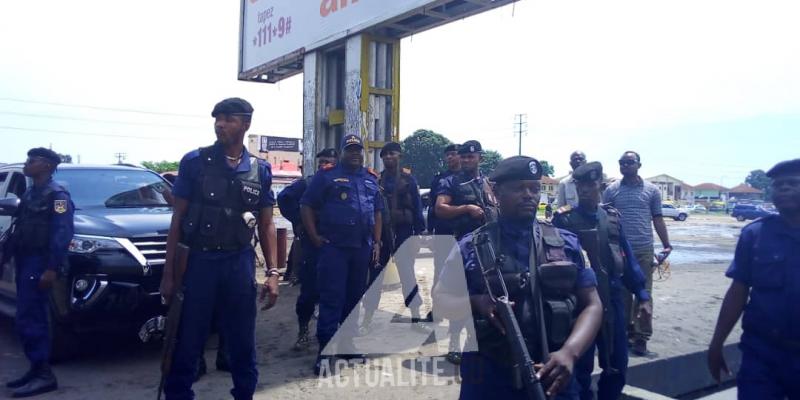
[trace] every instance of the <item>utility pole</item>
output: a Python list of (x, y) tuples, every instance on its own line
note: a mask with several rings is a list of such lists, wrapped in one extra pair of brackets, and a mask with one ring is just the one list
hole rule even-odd
[(119, 153), (115, 153), (114, 155), (118, 160), (118, 164), (122, 164), (125, 159), (126, 159), (127, 155), (126, 153), (120, 152)]
[(519, 143), (518, 150), (518, 155), (522, 155), (522, 138), (524, 134), (527, 134), (527, 114), (515, 114), (515, 120), (514, 124), (515, 128), (515, 132), (518, 136)]

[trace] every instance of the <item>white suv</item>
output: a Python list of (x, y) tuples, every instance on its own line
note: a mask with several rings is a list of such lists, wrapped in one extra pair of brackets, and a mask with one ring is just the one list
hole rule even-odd
[(664, 217), (670, 217), (677, 221), (684, 221), (687, 219), (689, 212), (682, 208), (676, 208), (675, 206), (668, 204), (662, 204), (662, 213)]

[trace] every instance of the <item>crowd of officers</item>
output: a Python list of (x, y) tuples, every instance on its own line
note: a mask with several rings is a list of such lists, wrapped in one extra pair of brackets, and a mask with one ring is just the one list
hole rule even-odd
[[(385, 168), (380, 174), (364, 166), (364, 145), (359, 135), (347, 134), (338, 148), (317, 152), (317, 173), (295, 182), (276, 196), (281, 212), (293, 225), (296, 242), (292, 256), (296, 261), (301, 290), (295, 306), (300, 330), (294, 347), (299, 351), (310, 346), (309, 324), (318, 305), (316, 374), (331, 357), (322, 353), (335, 335), (343, 335), (330, 354), (345, 358), (362, 356), (351, 339), (369, 332), (381, 291), (366, 291), (394, 256), (412, 324), (449, 319), (451, 340), (447, 358), (461, 367), (461, 399), (528, 398), (506, 337), (510, 328), (498, 319), (498, 301), (508, 301), (548, 397), (592, 399), (591, 376), (597, 348), (602, 371), (597, 393), (599, 399), (620, 398), (628, 362), (628, 324), (623, 298), (625, 290), (637, 298), (635, 315), (652, 315), (651, 295), (640, 265), (625, 233), (626, 216), (602, 201), (603, 166), (577, 153), (572, 156), (574, 192), (563, 190), (565, 198), (552, 220), (536, 219), (541, 190), (542, 166), (534, 157), (516, 156), (503, 160), (487, 177), (478, 170), (483, 151), (478, 140), (446, 147), (442, 158), (446, 167), (431, 183), (430, 205), (426, 222), (419, 187), (410, 170), (402, 168), (402, 149), (398, 143), (388, 142), (379, 153)], [(243, 144), (254, 110), (244, 99), (233, 98), (220, 101), (213, 110), (216, 143), (185, 154), (173, 189), (174, 211), (167, 241), (167, 258), (160, 290), (167, 303), (182, 288), (183, 304), (177, 341), (165, 387), (167, 399), (194, 399), (192, 388), (215, 310), (224, 309), (218, 322), (233, 380), (232, 397), (252, 400), (257, 381), (255, 327), (258, 292), (266, 310), (277, 302), (278, 286), (271, 166), (248, 153)], [(725, 300), (708, 361), (714, 378), (727, 369), (720, 348), (744, 309), (744, 335), (742, 342), (745, 377), (740, 376), (740, 398), (778, 398), (798, 396), (800, 326), (796, 303), (800, 278), (800, 159), (779, 164), (767, 174), (774, 179), (775, 203), (782, 215), (761, 220), (745, 228), (728, 275), (735, 280)], [(17, 326), (31, 369), (19, 379), (6, 384), (17, 398), (55, 390), (57, 383), (48, 365), (47, 291), (64, 263), (72, 231), (73, 206), (67, 191), (51, 180), (60, 159), (48, 149), (32, 149), (25, 165), (25, 174), (33, 179), (33, 185), (23, 197), (15, 231), (25, 244), (15, 248), (19, 302)], [(421, 316), (422, 299), (414, 271), (415, 248), (401, 244), (424, 233), (455, 238), (458, 247), (433, 245), (435, 312)], [(175, 288), (173, 256), (179, 243), (191, 248), (182, 287)], [(460, 333), (468, 320), (474, 321), (478, 352), (460, 352)], [(256, 279), (254, 238), (264, 254), (266, 280), (260, 286)], [(620, 171), (638, 170), (640, 158), (628, 151), (620, 161)], [(471, 304), (466, 314), (452, 304)], [(359, 316), (362, 297), (365, 315)], [(466, 280), (466, 290), (455, 283)]]

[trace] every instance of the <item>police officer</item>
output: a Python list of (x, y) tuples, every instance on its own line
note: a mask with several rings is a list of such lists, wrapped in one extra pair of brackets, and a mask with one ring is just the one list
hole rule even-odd
[(460, 159), (461, 171), (442, 180), (437, 196), (435, 210), (437, 218), (450, 221), (456, 238), (460, 238), (467, 233), (471, 232), (485, 223), (495, 221), (497, 213), (496, 201), (488, 182), (480, 172), (479, 167), (483, 152), (480, 142), (472, 140), (466, 142), (457, 149)]
[[(382, 220), (383, 228), (380, 260), (369, 271), (369, 288), (388, 263), (392, 255), (396, 255), (395, 260), (403, 291), (405, 306), (411, 309), (412, 323), (420, 323), (420, 307), (422, 303), (415, 275), (414, 265), (417, 249), (410, 245), (403, 246), (404, 242), (413, 235), (421, 235), (425, 229), (425, 223), (422, 213), (422, 203), (417, 182), (409, 169), (400, 167), (402, 152), (400, 144), (395, 142), (387, 142), (379, 153), (385, 168), (380, 175), (379, 183), (385, 203)], [(379, 303), (381, 292), (380, 288), (374, 288), (368, 291), (364, 302), (365, 314), (361, 334), (366, 332)]]
[(382, 224), (381, 212), (383, 208), (376, 173), (363, 167), (363, 142), (358, 135), (348, 134), (342, 138), (340, 162), (334, 167), (320, 171), (315, 175), (301, 199), (301, 214), (304, 227), (309, 239), (319, 250), (319, 261), (317, 267), (317, 279), (319, 295), (319, 315), (317, 323), (317, 337), (319, 344), (319, 353), (314, 368), (318, 375), (323, 358), (322, 352), (342, 324), (344, 339), (338, 342), (337, 355), (348, 356), (357, 354), (352, 340), (357, 334), (359, 309), (355, 308), (364, 292), (367, 279), (368, 267), (379, 261)]
[(800, 306), (800, 211), (800, 158), (779, 163), (766, 173), (772, 180), (772, 199), (780, 214), (761, 218), (744, 227), (737, 245), (733, 262), (726, 273), (733, 281), (724, 298), (715, 331), (709, 347), (708, 364), (712, 376), (719, 382), (721, 370), (730, 374), (723, 356), (724, 342), (741, 315), (743, 332), (739, 346), (742, 354), (741, 365), (736, 379), (739, 399), (800, 399)]
[[(451, 229), (456, 239), (460, 239), (464, 235), (476, 229), (485, 223), (494, 221), (497, 216), (496, 202), (488, 181), (480, 172), (479, 165), (482, 158), (482, 146), (478, 141), (470, 140), (458, 147), (460, 171), (441, 180), (436, 196), (435, 210), (437, 221), (441, 221)], [(454, 364), (460, 363), (460, 333), (462, 324), (458, 321), (451, 320), (449, 348), (447, 359)]]
[[(447, 220), (442, 220), (436, 216), (435, 208), (437, 196), (440, 191), (442, 181), (460, 171), (461, 167), (458, 151), (459, 144), (451, 144), (445, 147), (443, 154), (444, 160), (447, 170), (436, 174), (433, 178), (430, 186), (427, 222), (427, 227), (430, 233), (441, 235), (453, 235), (452, 228)], [(434, 254), (436, 276), (442, 265), (447, 254), (443, 254), (439, 263), (436, 258), (436, 254)]]
[(274, 199), (271, 189), (272, 174), (270, 164), (250, 154), (243, 145), (245, 135), (250, 126), (253, 108), (246, 100), (230, 97), (216, 104), (212, 112), (217, 140), (213, 145), (187, 153), (180, 162), (178, 176), (173, 191), (175, 200), (173, 216), (168, 237), (166, 262), (161, 283), (161, 295), (168, 300), (174, 292), (173, 260), (177, 243), (181, 242), (190, 247), (188, 265), (183, 279), (184, 303), (171, 370), (166, 378), (165, 391), (167, 399), (191, 399), (195, 396), (190, 388), (209, 333), (215, 308), (222, 307), (220, 324), (229, 355), (233, 386), (231, 393), (235, 399), (252, 399), (259, 373), (256, 368), (255, 328), (257, 286), (255, 278), (255, 256), (252, 240), (257, 225), (261, 248), (265, 256), (267, 277), (261, 295), (262, 302), (269, 295), (265, 309), (274, 306), (278, 295), (278, 272), (276, 268), (276, 233), (272, 218)]
[[(619, 398), (625, 383), (625, 376), (628, 363), (627, 337), (622, 289), (623, 283), (630, 293), (635, 293), (639, 304), (639, 313), (653, 313), (649, 295), (644, 286), (645, 279), (631, 248), (620, 227), (620, 213), (609, 205), (600, 205), (601, 187), (603, 176), (602, 165), (598, 162), (592, 162), (575, 168), (571, 177), (576, 186), (578, 201), (576, 209), (569, 205), (561, 207), (555, 215), (553, 222), (555, 226), (579, 235), (583, 249), (598, 248), (597, 259), (601, 264), (591, 266), (598, 277), (598, 290), (608, 294), (608, 298), (601, 297), (606, 311), (604, 317), (609, 319), (604, 323), (599, 337), (577, 364), (575, 374), (580, 387), (582, 400), (590, 400), (594, 398), (591, 389), (591, 374), (594, 367), (595, 344), (600, 354), (600, 365), (603, 370), (598, 383), (597, 400), (615, 400)], [(580, 236), (580, 232), (596, 232), (594, 245), (583, 242), (589, 239), (585, 236)]]
[(50, 290), (62, 269), (67, 267), (67, 251), (74, 232), (73, 221), (74, 206), (67, 191), (51, 179), (61, 159), (58, 154), (46, 148), (34, 148), (29, 151), (23, 170), (24, 175), (32, 179), (33, 184), (23, 195), (17, 212), (10, 244), (16, 264), (17, 305), (16, 316), (16, 328), (26, 356), (30, 363), (30, 369), (20, 378), (6, 384), (7, 388), (13, 389), (12, 397), (26, 397), (57, 390), (57, 381), (49, 365), (51, 346), (49, 323), (49, 302)]
[[(492, 270), (497, 267), (502, 273), (522, 334), (534, 360), (541, 363), (538, 372), (549, 397), (578, 399), (577, 387), (572, 375), (574, 365), (594, 340), (602, 318), (602, 307), (595, 288), (596, 282), (593, 271), (585, 267), (576, 235), (535, 219), (541, 187), (541, 166), (537, 160), (523, 156), (515, 156), (502, 161), (491, 175), (499, 204), (499, 219), (465, 235), (459, 242), (459, 252), (453, 251), (434, 290), (444, 311), (451, 313), (460, 304), (470, 302), (474, 320), (478, 352), (465, 352), (461, 365), (461, 399), (527, 399), (526, 393), (515, 381), (511, 349), (506, 340), (505, 328), (497, 317), (494, 299), (488, 295), (487, 283), (492, 285), (492, 293), (499, 293), (499, 279)], [(462, 263), (469, 298), (455, 285)], [(544, 301), (540, 303), (533, 296), (533, 292), (541, 293)], [(543, 313), (535, 311), (540, 304), (547, 311)], [(530, 270), (536, 267), (537, 274), (531, 278)], [(529, 286), (532, 281), (538, 282), (534, 287)]]
[[(282, 215), (292, 223), (293, 230), (295, 239), (300, 243), (300, 251), (294, 253), (292, 257), (298, 257), (300, 289), (300, 293), (297, 299), (295, 309), (298, 319), (299, 329), (298, 338), (292, 349), (299, 351), (308, 348), (309, 344), (308, 326), (319, 298), (316, 279), (317, 257), (318, 250), (313, 244), (303, 228), (302, 220), (300, 214), (300, 201), (307, 188), (308, 184), (312, 177), (307, 177), (296, 180), (277, 195), (277, 202)], [(332, 148), (327, 148), (316, 154), (318, 171), (330, 169), (338, 162), (338, 152)]]

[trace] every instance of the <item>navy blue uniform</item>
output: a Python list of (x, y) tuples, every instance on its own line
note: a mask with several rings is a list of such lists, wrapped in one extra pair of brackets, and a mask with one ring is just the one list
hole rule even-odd
[(297, 299), (295, 310), (301, 326), (306, 326), (312, 317), (315, 306), (319, 299), (316, 281), (317, 277), (316, 270), (319, 251), (305, 234), (300, 214), (300, 201), (307, 188), (309, 178), (303, 178), (295, 181), (279, 193), (277, 197), (277, 202), (282, 215), (292, 223), (295, 236), (300, 242), (302, 259), (298, 273), (300, 284), (300, 293)]
[[(354, 309), (364, 292), (367, 279), (367, 270), (370, 264), (374, 239), (375, 212), (381, 211), (383, 206), (376, 177), (362, 167), (353, 172), (340, 165), (335, 167), (317, 172), (313, 178), (301, 199), (301, 205), (309, 207), (315, 211), (318, 218), (319, 234), (328, 240), (319, 250), (319, 261), (317, 267), (317, 279), (319, 294), (319, 316), (317, 324), (317, 336), (321, 351), (335, 334), (340, 324), (344, 322), (352, 309), (357, 317), (358, 309)], [(344, 327), (351, 336), (355, 336), (357, 318), (353, 318), (351, 326)]]
[(800, 308), (800, 229), (791, 227), (778, 215), (761, 218), (745, 227), (742, 231), (736, 250), (734, 260), (725, 275), (750, 288), (750, 297), (743, 314), (742, 323), (743, 332), (739, 346), (742, 352), (742, 363), (737, 377), (738, 395), (740, 399), (800, 399)]
[(429, 200), (429, 206), (427, 220), (428, 231), (432, 233), (446, 235), (453, 235), (453, 230), (448, 221), (437, 217), (435, 213), (435, 208), (436, 200), (441, 190), (442, 181), (455, 173), (448, 171), (437, 173), (434, 177), (430, 185)]
[(38, 244), (32, 245), (28, 239), (16, 240), (14, 254), (16, 265), (17, 306), (15, 324), (25, 355), (33, 365), (49, 362), (51, 349), (50, 330), (48, 325), (49, 291), (41, 291), (38, 286), (42, 275), (46, 270), (60, 271), (67, 266), (67, 252), (74, 233), (74, 206), (68, 192), (55, 182), (51, 181), (40, 187), (31, 187), (22, 195), (19, 218), (16, 224), (15, 236), (29, 229), (35, 224), (25, 219), (23, 209), (32, 204), (39, 204), (40, 214), (43, 218), (42, 239)]
[[(251, 399), (256, 387), (258, 376), (255, 347), (255, 326), (257, 287), (255, 276), (255, 252), (251, 243), (237, 250), (214, 250), (191, 248), (187, 269), (184, 278), (184, 304), (171, 371), (166, 380), (165, 391), (168, 399), (193, 399), (192, 384), (210, 329), (215, 308), (220, 307), (220, 325), (230, 356), (230, 365), (234, 387), (231, 392), (235, 399)], [(178, 176), (173, 189), (173, 195), (191, 202), (197, 187), (201, 185), (202, 174), (205, 167), (200, 151), (196, 150), (185, 155), (180, 163)], [(258, 159), (256, 164), (259, 181), (261, 186), (257, 206), (260, 210), (271, 207), (276, 203), (270, 188), (272, 180), (271, 167), (266, 161)], [(226, 172), (231, 179), (238, 175), (251, 171), (252, 156), (245, 150), (238, 168), (227, 167)], [(212, 150), (215, 157), (224, 157), (222, 146), (215, 145)]]
[[(650, 295), (645, 289), (645, 278), (627, 239), (621, 230), (619, 242), (624, 254), (624, 268), (622, 275), (614, 268), (609, 268), (610, 308), (614, 326), (613, 351), (608, 358), (604, 355), (608, 351), (603, 341), (598, 338), (576, 364), (574, 374), (580, 386), (580, 399), (585, 400), (590, 400), (594, 398), (591, 389), (591, 376), (594, 366), (595, 348), (601, 353), (600, 362), (603, 372), (598, 383), (597, 400), (618, 399), (625, 385), (626, 372), (628, 364), (628, 349), (623, 296), (623, 285), (630, 293), (634, 293), (639, 301), (650, 301)], [(570, 212), (579, 213), (582, 219), (592, 222), (594, 227), (598, 226), (599, 220), (596, 212), (587, 211), (581, 208), (574, 208)], [(572, 229), (565, 224), (564, 214), (560, 213), (555, 215), (553, 223), (557, 228)], [(606, 358), (612, 365), (605, 365)]]
[[(525, 392), (514, 388), (513, 371), (509, 368), (499, 365), (493, 360), (478, 352), (464, 353), (460, 368), (463, 379), (460, 396), (462, 400), (495, 398), (500, 399), (527, 399)], [(500, 228), (501, 252), (521, 264), (529, 267), (530, 247), (532, 231), (530, 221), (513, 221), (500, 218), (498, 222)], [(485, 283), (472, 240), (472, 232), (459, 239), (459, 252), (453, 251), (447, 260), (445, 269), (458, 268), (463, 260), (467, 287), (470, 295), (487, 293)], [(596, 286), (596, 278), (593, 271), (585, 266), (578, 239), (575, 235), (567, 231), (558, 230), (565, 243), (564, 252), (578, 267), (578, 275), (575, 285), (575, 290)], [(560, 399), (578, 399), (578, 386), (573, 376), (572, 382), (556, 397)], [(452, 282), (454, 279), (445, 279), (442, 283)], [(462, 260), (456, 258), (461, 256)]]

